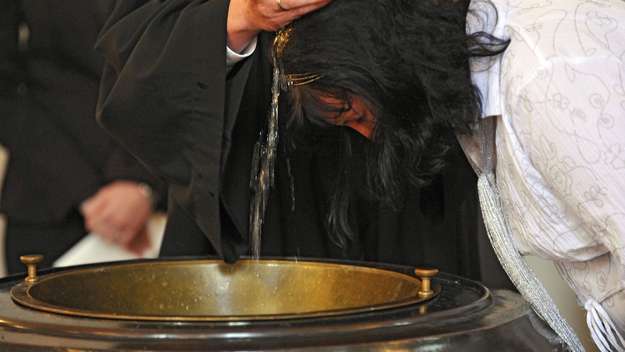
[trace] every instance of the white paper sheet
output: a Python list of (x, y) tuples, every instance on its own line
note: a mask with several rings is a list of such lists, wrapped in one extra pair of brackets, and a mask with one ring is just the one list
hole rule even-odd
[(70, 249), (53, 264), (54, 267), (59, 267), (115, 261), (131, 260), (136, 259), (154, 258), (158, 257), (163, 237), (166, 221), (166, 217), (162, 214), (158, 214), (153, 216), (148, 223), (148, 234), (150, 241), (150, 247), (140, 256), (114, 244), (110, 243), (106, 241), (96, 234), (89, 234)]

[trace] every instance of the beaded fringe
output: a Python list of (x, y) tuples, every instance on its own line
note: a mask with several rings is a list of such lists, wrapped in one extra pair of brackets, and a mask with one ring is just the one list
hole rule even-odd
[(542, 284), (517, 250), (514, 244), (502, 210), (500, 199), (494, 181), (494, 175), (490, 173), (482, 173), (478, 180), (478, 191), (483, 216), (490, 242), (503, 268), (515, 286), (536, 312), (558, 335), (568, 346), (571, 351), (578, 352), (583, 352), (584, 348), (575, 333), (561, 315), (557, 307)]

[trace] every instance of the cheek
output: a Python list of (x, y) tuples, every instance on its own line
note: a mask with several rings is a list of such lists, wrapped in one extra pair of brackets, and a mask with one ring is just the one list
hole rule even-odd
[(364, 102), (362, 99), (355, 98), (352, 102), (352, 108), (350, 112), (353, 116), (353, 121), (348, 121), (345, 125), (353, 129), (368, 139), (372, 139), (373, 134), (375, 126), (375, 118), (373, 113), (369, 107)]
[(363, 122), (349, 122), (344, 125), (350, 128), (351, 128), (365, 137), (369, 139), (373, 139), (372, 138), (374, 127), (373, 123)]

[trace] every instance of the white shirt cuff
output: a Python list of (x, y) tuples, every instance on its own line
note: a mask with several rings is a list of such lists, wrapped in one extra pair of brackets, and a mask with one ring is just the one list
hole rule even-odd
[(244, 49), (241, 53), (238, 53), (226, 46), (226, 62), (228, 67), (229, 67), (250, 56), (254, 53), (257, 45), (257, 37), (254, 37), (250, 43)]

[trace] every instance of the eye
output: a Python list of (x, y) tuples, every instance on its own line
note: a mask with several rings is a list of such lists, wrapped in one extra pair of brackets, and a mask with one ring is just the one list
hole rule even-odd
[(366, 116), (361, 114), (357, 116), (353, 121), (353, 122), (360, 123), (364, 123), (366, 120)]
[(340, 120), (342, 125), (349, 124), (363, 124), (367, 122), (367, 116), (362, 114), (344, 114), (342, 119)]

